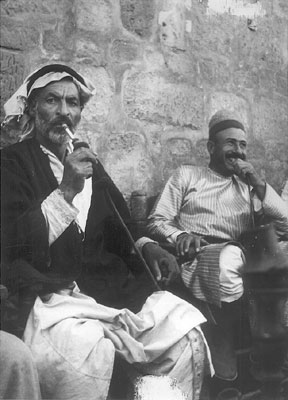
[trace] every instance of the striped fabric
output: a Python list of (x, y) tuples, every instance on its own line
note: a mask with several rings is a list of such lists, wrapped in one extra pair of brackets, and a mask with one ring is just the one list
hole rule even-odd
[[(251, 221), (250, 198), (247, 184), (241, 181), (237, 176), (223, 177), (207, 167), (181, 166), (168, 181), (157, 201), (148, 219), (148, 229), (151, 235), (160, 240), (167, 240), (175, 243), (178, 235), (185, 232), (227, 240), (238, 240), (241, 234), (251, 228)], [(288, 232), (288, 209), (286, 204), (274, 190), (267, 183), (265, 198), (261, 205), (267, 217), (271, 217), (278, 232), (283, 234)]]
[(219, 259), (221, 250), (226, 244), (221, 244), (212, 244), (204, 247), (198, 257), (192, 261), (189, 261), (181, 265), (181, 277), (186, 287), (190, 289), (193, 294), (196, 298), (221, 307), (220, 294), (219, 269)]
[[(247, 184), (243, 182), (236, 176), (224, 177), (205, 167), (181, 166), (168, 181), (157, 201), (148, 219), (148, 230), (153, 237), (160, 241), (169, 241), (175, 244), (178, 235), (184, 232), (193, 233), (203, 236), (212, 237), (222, 242), (218, 244), (211, 244), (202, 248), (200, 255), (196, 259), (181, 266), (183, 282), (191, 291), (195, 297), (213, 304), (220, 306), (219, 259), (221, 250), (229, 241), (237, 241), (241, 234), (252, 227), (249, 189)], [(262, 208), (267, 216), (271, 217), (278, 233), (283, 234), (288, 233), (288, 210), (284, 202), (267, 183), (265, 198), (262, 203), (255, 201), (256, 209)]]

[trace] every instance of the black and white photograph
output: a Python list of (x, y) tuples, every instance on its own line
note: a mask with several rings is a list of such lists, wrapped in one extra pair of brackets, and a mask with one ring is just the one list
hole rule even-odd
[(288, 400), (288, 0), (0, 0), (0, 106), (1, 197), (0, 354), (0, 400)]

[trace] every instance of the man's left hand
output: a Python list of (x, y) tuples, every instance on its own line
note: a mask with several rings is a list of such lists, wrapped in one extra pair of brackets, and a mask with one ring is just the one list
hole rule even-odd
[(180, 269), (177, 262), (175, 257), (167, 251), (161, 248), (158, 244), (152, 243), (148, 243), (143, 246), (142, 253), (144, 258), (157, 281), (162, 283), (166, 286), (171, 282), (175, 281), (180, 274)]

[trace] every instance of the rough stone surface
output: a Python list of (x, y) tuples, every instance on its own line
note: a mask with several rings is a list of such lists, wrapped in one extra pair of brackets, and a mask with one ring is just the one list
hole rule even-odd
[[(287, 137), (288, 115), (288, 102), (284, 99), (278, 99), (277, 104), (273, 99), (262, 97), (257, 99), (257, 101), (254, 107), (253, 132), (256, 138), (260, 138), (265, 141), (272, 138), (276, 141), (279, 140), (285, 141), (286, 138), (286, 145), (287, 143)], [(262, 116), (265, 115), (265, 118)]]
[(107, 64), (106, 55), (105, 56), (106, 51), (101, 45), (94, 42), (85, 37), (76, 37), (75, 44), (75, 51), (78, 63), (85, 65), (89, 65), (100, 66), (104, 66)]
[(184, 2), (180, 0), (176, 0), (172, 2), (169, 0), (165, 0), (163, 3), (164, 10), (159, 13), (158, 23), (160, 27), (159, 32), (160, 41), (162, 45), (171, 47), (172, 48), (180, 50), (185, 50), (185, 11), (186, 7)]
[(1, 94), (1, 110), (3, 109), (3, 105), (8, 98), (15, 92), (22, 83), (25, 76), (25, 61), (22, 53), (13, 51), (6, 50), (2, 50), (0, 54), (1, 66), (0, 92)]
[(155, 9), (155, 5), (154, 7), (155, 0), (137, 1), (139, 0), (120, 0), (121, 16), (122, 23), (125, 28), (129, 31), (138, 35), (143, 38), (151, 36), (154, 17)]
[(113, 11), (112, 13), (113, 2), (106, 0), (99, 0), (96, 2), (93, 0), (78, 0), (77, 3), (77, 9), (76, 11), (77, 15), (77, 19), (78, 29), (91, 32), (95, 34), (110, 34), (112, 28), (113, 20)]
[[(33, 16), (37, 13), (45, 14), (48, 15), (52, 13), (57, 13), (62, 4), (70, 0), (49, 0), (49, 3), (45, 0), (28, 0), (30, 1), (24, 0), (2, 0), (1, 11), (2, 15), (14, 16), (18, 18), (23, 16), (25, 14), (28, 16)], [(72, 1), (69, 3), (73, 3), (73, 0)]]
[[(1, 22), (1, 46), (11, 49), (18, 50), (27, 50), (33, 48), (39, 44), (39, 39), (40, 35), (36, 24), (35, 19), (31, 26), (27, 25), (25, 20), (23, 21), (6, 17), (2, 17)], [(14, 27), (11, 30), (11, 24)]]
[[(142, 0), (12, 0), (1, 0), (1, 121), (3, 117), (3, 104), (19, 85), (27, 74), (46, 63), (60, 62), (67, 63), (89, 77), (96, 87), (96, 94), (84, 110), (77, 134), (92, 146), (128, 200), (133, 190), (144, 190), (149, 196), (159, 192), (174, 169), (183, 163), (206, 165), (209, 160), (206, 148), (207, 126), (210, 117), (218, 109), (227, 107), (238, 112), (246, 125), (249, 138), (249, 158), (259, 173), (280, 192), (288, 173), (287, 107), (288, 103), (288, 4), (286, 0), (262, 0), (258, 2), (242, 0)], [(5, 146), (16, 140), (17, 132), (3, 129), (0, 143)], [(254, 14), (249, 30), (247, 19), (253, 10)]]
[(203, 95), (202, 91), (186, 82), (180, 82), (172, 76), (164, 76), (158, 73), (136, 73), (127, 77), (127, 80), (124, 85), (123, 94), (123, 98), (124, 108), (129, 117), (151, 121), (165, 122), (171, 125), (189, 126), (194, 130), (203, 124)]
[(113, 60), (117, 63), (122, 63), (129, 62), (136, 59), (138, 52), (138, 47), (136, 43), (128, 40), (118, 40), (118, 39), (113, 42), (111, 49), (111, 56)]
[(101, 67), (97, 68), (81, 66), (79, 69), (81, 73), (86, 76), (90, 76), (91, 80), (94, 85), (96, 89), (95, 95), (91, 101), (87, 105), (84, 111), (86, 119), (87, 120), (92, 123), (95, 122), (101, 123), (106, 122), (110, 111), (111, 102), (114, 92), (114, 82), (112, 78), (108, 74), (106, 69)]

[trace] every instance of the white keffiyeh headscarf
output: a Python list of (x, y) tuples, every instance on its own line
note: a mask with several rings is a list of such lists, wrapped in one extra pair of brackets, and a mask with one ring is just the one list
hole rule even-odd
[(92, 83), (74, 70), (66, 65), (58, 64), (50, 64), (36, 70), (28, 76), (20, 87), (10, 98), (4, 105), (5, 118), (1, 126), (11, 126), (14, 128), (19, 129), (19, 141), (23, 140), (31, 136), (33, 128), (31, 124), (31, 118), (28, 112), (28, 100), (34, 90), (37, 89), (43, 88), (50, 83), (59, 81), (67, 77), (71, 78), (74, 83), (77, 87), (79, 91), (82, 107), (86, 104), (95, 92), (95, 88)]

